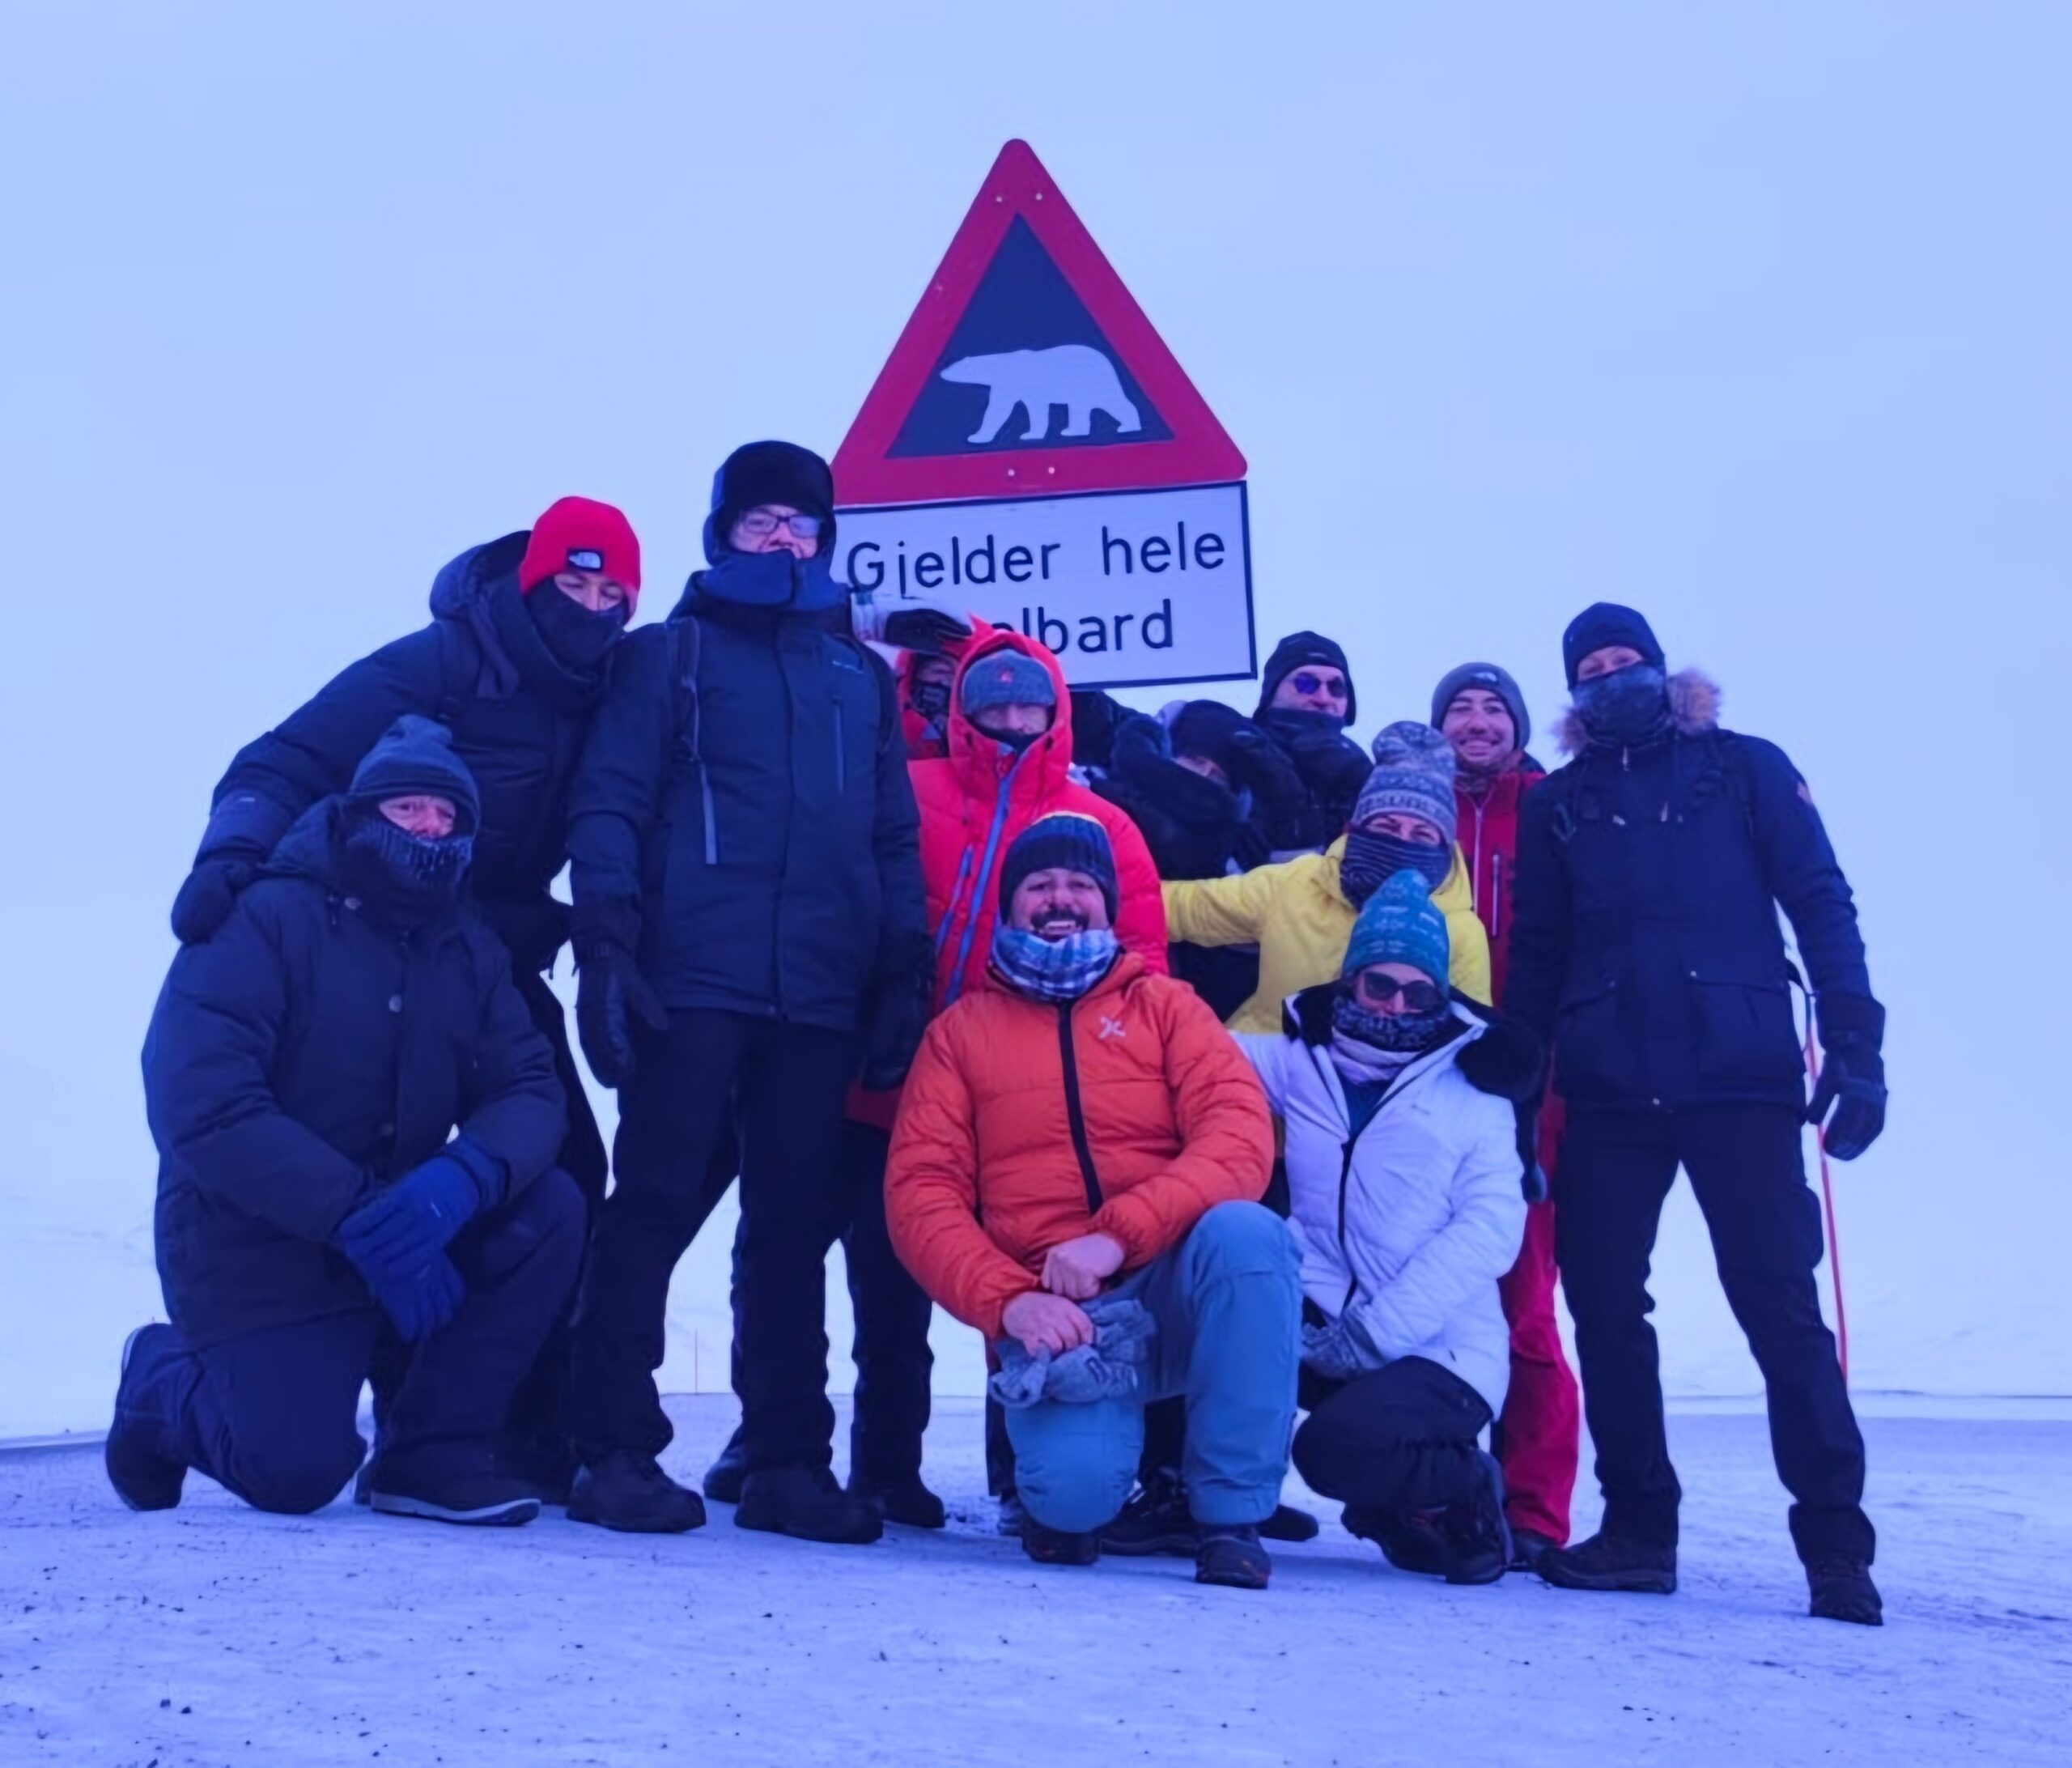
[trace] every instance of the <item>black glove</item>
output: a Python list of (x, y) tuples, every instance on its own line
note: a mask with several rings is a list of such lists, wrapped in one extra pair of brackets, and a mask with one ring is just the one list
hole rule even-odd
[(1822, 1140), (1826, 1152), (1838, 1161), (1852, 1161), (1866, 1151), (1883, 1132), (1887, 1099), (1881, 1049), (1884, 1014), (1879, 1004), (1866, 997), (1821, 996), (1818, 1012), (1824, 1058), (1807, 1113), (1807, 1122), (1824, 1126)]
[(867, 1090), (890, 1090), (903, 1082), (916, 1055), (931, 1016), (934, 984), (932, 954), (928, 966), (894, 975), (875, 989), (867, 1018), (860, 1083)]
[(617, 1089), (630, 1080), (636, 1067), (635, 1023), (656, 1033), (668, 1029), (668, 1012), (639, 971), (631, 951), (613, 941), (579, 941), (579, 984), (577, 1009), (579, 1039), (592, 1074), (601, 1085)]
[(483, 918), (509, 950), (513, 971), (521, 975), (547, 971), (571, 934), (571, 911), (569, 907), (543, 891), (533, 897), (484, 899), (479, 904)]
[(1301, 777), (1320, 797), (1328, 801), (1343, 800), (1348, 805), (1356, 799), (1373, 771), (1374, 765), (1365, 752), (1341, 736), (1327, 732), (1314, 732), (1297, 737), (1291, 746), (1295, 765)]
[(949, 653), (973, 635), (968, 623), (944, 611), (926, 606), (891, 610), (884, 616), (881, 641), (890, 647), (933, 655)]
[(176, 894), (171, 916), (172, 929), (183, 946), (206, 942), (229, 917), (238, 896), (257, 873), (257, 864), (244, 859), (222, 857), (198, 861)]
[(1547, 1202), (1552, 1191), (1548, 1175), (1538, 1158), (1541, 1094), (1514, 1103), (1516, 1145), (1522, 1166), (1522, 1194), (1528, 1205)]

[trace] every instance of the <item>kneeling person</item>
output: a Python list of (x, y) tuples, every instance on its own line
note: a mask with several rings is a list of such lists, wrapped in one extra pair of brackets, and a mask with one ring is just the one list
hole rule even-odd
[(128, 1342), (105, 1461), (115, 1490), (134, 1510), (171, 1508), (194, 1468), (260, 1509), (301, 1515), (330, 1502), (361, 1463), (358, 1397), (385, 1341), (413, 1344), (407, 1373), (386, 1407), (370, 1483), (376, 1510), (461, 1523), (522, 1523), (538, 1513), (537, 1497), (497, 1469), (496, 1446), (515, 1394), (571, 1291), (581, 1254), (585, 1209), (573, 1181), (552, 1166), (567, 1117), (551, 1052), (514, 985), (504, 946), (460, 904), (479, 809), (476, 784), (438, 724), (407, 715), (367, 754), (345, 794), (321, 801), (285, 837), (211, 940), (180, 950), (156, 1005), (142, 1056), (147, 1111), (160, 1162), (155, 1239), (170, 1324), (141, 1328)]
[(1511, 1559), (1500, 1469), (1477, 1439), (1501, 1409), (1509, 1375), (1509, 1337), (1497, 1286), (1518, 1257), (1526, 1216), (1514, 1099), (1529, 1095), (1539, 1080), (1539, 1046), (1529, 1035), (1447, 997), (1447, 924), (1417, 873), (1397, 873), (1362, 907), (1339, 980), (1302, 992), (1286, 1005), (1283, 1033), (1239, 1037), (1286, 1129), (1285, 1157), (1305, 1291), (1301, 1399), (1309, 1416), (1293, 1440), (1294, 1464), (1313, 1490), (1344, 1502), (1348, 1530), (1378, 1542), (1394, 1563), (1467, 1584), (1495, 1581)]
[[(1184, 1395), (1190, 1419), (1186, 1482), (1200, 1532), (1199, 1579), (1258, 1588), (1271, 1571), (1257, 1529), (1277, 1504), (1293, 1409), (1300, 1293), (1294, 1247), (1284, 1224), (1259, 1205), (1274, 1158), (1272, 1124), (1259, 1085), (1213, 1014), (1185, 985), (1151, 973), (1115, 937), (1116, 866), (1105, 830), (1093, 819), (1064, 813), (1038, 819), (1012, 844), (1002, 873), (991, 988), (967, 993), (932, 1025), (910, 1077), (892, 1146), (887, 1184), (888, 1223), (898, 1254), (936, 1301), (993, 1341), (1013, 1340), (1038, 1366), (1032, 1401), (1008, 1411), (1028, 1552), (1038, 1559), (1088, 1563), (1136, 1480), (1148, 1400)], [(1135, 1380), (1108, 1367), (1102, 1398), (1055, 1398), (1044, 1379), (1078, 1354), (1125, 1355), (1095, 1324), (1124, 1314), (1153, 1328), (1149, 1345), (1134, 1341)]]

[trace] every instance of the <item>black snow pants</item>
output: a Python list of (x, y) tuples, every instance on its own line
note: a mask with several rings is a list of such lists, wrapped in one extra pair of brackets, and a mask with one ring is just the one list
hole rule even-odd
[(590, 1462), (617, 1448), (658, 1455), (673, 1435), (653, 1380), (664, 1358), (667, 1294), (675, 1266), (724, 1192), (729, 1162), (716, 1158), (739, 1126), (741, 1191), (738, 1318), (745, 1450), (749, 1470), (830, 1464), (834, 1418), (826, 1393), (825, 1256), (847, 1223), (850, 1201), (841, 1166), (843, 1100), (857, 1060), (853, 1035), (721, 1011), (697, 1009), (672, 1014), (667, 1031), (639, 1039), (635, 1072), (621, 1091), (613, 1190), (598, 1212), (571, 1344), (567, 1417), (580, 1456)]
[(1435, 1361), (1409, 1356), (1347, 1381), (1332, 1381), (1304, 1369), (1298, 1400), (1308, 1415), (1295, 1434), (1292, 1460), (1310, 1488), (1352, 1509), (1378, 1511), (1393, 1516), (1443, 1508), (1473, 1497), (1484, 1478), (1477, 1456), (1479, 1434), (1491, 1422), (1490, 1409), (1473, 1388)]
[(1721, 1104), (1670, 1112), (1570, 1107), (1560, 1175), (1556, 1219), (1558, 1265), (1575, 1328), (1585, 1407), (1605, 1501), (1604, 1532), (1662, 1547), (1676, 1545), (1680, 1489), (1668, 1454), (1648, 1277), (1660, 1215), (1679, 1163), (1688, 1173), (1708, 1227), (1724, 1293), (1765, 1380), (1774, 1462), (1794, 1500), (1789, 1526), (1802, 1559), (1833, 1551), (1870, 1559), (1876, 1537), (1862, 1507), (1866, 1454), (1829, 1330), (1821, 1317), (1815, 1275), (1824, 1247), (1819, 1202), (1805, 1179), (1800, 1114), (1781, 1104)]

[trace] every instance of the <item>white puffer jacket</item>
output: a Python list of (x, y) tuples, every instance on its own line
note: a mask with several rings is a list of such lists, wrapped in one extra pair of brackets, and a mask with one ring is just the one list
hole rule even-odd
[(1406, 1067), (1391, 1087), (1372, 1120), (1349, 1146), (1350, 1119), (1344, 1086), (1325, 1045), (1304, 1041), (1292, 1001), (1284, 1033), (1238, 1037), (1286, 1129), (1286, 1158), (1306, 1295), (1332, 1321), (1349, 1311), (1382, 1363), (1415, 1355), (1449, 1368), (1501, 1413), (1508, 1383), (1510, 1343), (1497, 1285), (1518, 1259), (1526, 1218), (1514, 1107), (1506, 1099), (1479, 1090), (1458, 1069), (1460, 1055), (1488, 1028), (1457, 1005), (1454, 1010), (1468, 1027), (1462, 1036)]

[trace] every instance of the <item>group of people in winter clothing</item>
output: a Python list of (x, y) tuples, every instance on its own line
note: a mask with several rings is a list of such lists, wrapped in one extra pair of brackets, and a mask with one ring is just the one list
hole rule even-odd
[[(640, 550), (617, 509), (573, 497), (439, 573), (428, 626), (355, 665), (231, 762), (172, 919), (180, 943), (146, 1039), (146, 1102), (160, 1159), (155, 1239), (168, 1315), (127, 1344), (106, 1459), (116, 1491), (138, 1510), (172, 1507), (193, 1468), (265, 1510), (320, 1509), (350, 1482), (376, 1511), (466, 1523), (523, 1523), (547, 1503), (607, 1528), (672, 1533), (705, 1522), (705, 1499), (660, 1468), (672, 1430), (656, 1390), (673, 1269), (737, 1177), (733, 1374), (741, 1426), (703, 1485), (744, 1526), (843, 1544), (945, 1519), (922, 1473), (935, 1304), (987, 1337), (988, 1472), (1004, 1521), (1039, 1562), (1181, 1553), (1204, 1583), (1264, 1587), (1270, 1541), (1308, 1538), (1316, 1519), (1280, 1501), (1289, 1461), (1398, 1567), (1473, 1584), (1526, 1568), (1565, 1588), (1672, 1591), (1679, 1492), (1667, 1456), (1646, 1281), (1657, 1216), (1679, 1164), (1691, 1173), (1729, 1297), (1768, 1383), (1775, 1451), (1816, 1614), (1875, 1622), (1862, 1445), (1813, 1286), (1821, 1234), (1799, 1147), (1809, 1116), (1845, 1159), (1883, 1128), (1882, 1028), (1849, 893), (1802, 780), (1774, 746), (1719, 729), (1710, 684), (1675, 675), (1638, 614), (1599, 604), (1567, 630), (1570, 764), (1543, 775), (1514, 678), (1473, 662), (1362, 750), (1347, 656), (1313, 632), (1276, 647), (1253, 716), (1204, 700), (1146, 715), (1068, 687), (1055, 657), (1017, 631), (936, 618), (861, 640), (831, 569), (834, 490), (818, 457), (775, 441), (737, 449), (715, 475), (700, 570), (668, 618), (634, 631)], [(847, 1485), (834, 1475), (823, 1266), (840, 1239), (855, 1303), (858, 1379)], [(1557, 1280), (1568, 1294), (1606, 1513), (1596, 1536), (1569, 1545), (1580, 1406), (1555, 1317)], [(609, 1162), (546, 972), (574, 946), (583, 1056), (619, 1106)], [(1778, 908), (1791, 920), (1827, 1053), (1809, 1108)], [(376, 1396), (372, 1455), (356, 1425), (362, 1383)]]

